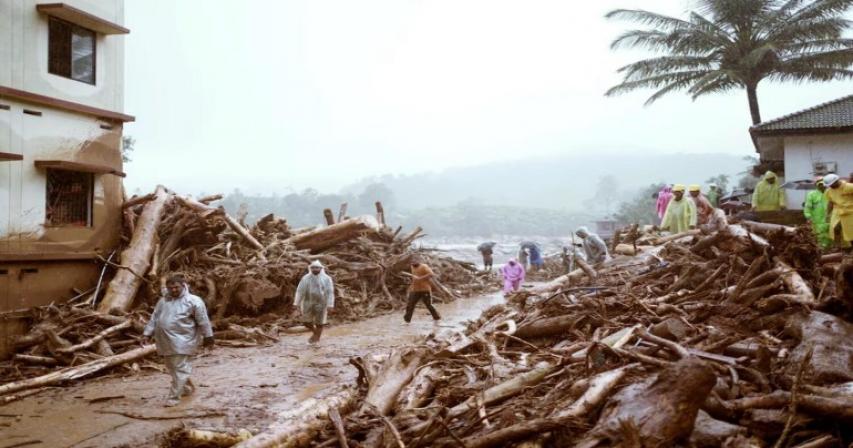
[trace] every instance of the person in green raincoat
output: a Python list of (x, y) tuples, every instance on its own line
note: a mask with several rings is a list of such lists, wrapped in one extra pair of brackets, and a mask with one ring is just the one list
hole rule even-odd
[(778, 177), (773, 171), (767, 171), (755, 188), (752, 199), (752, 210), (757, 211), (777, 211), (786, 209), (786, 201), (784, 191), (781, 187)]
[(810, 222), (817, 241), (822, 248), (826, 249), (830, 247), (832, 243), (832, 239), (829, 232), (829, 224), (827, 220), (827, 215), (828, 201), (825, 195), (826, 187), (822, 178), (819, 178), (816, 183), (817, 189), (810, 191), (807, 195), (805, 199), (803, 211), (805, 218)]
[(674, 233), (680, 233), (696, 227), (697, 223), (697, 211), (696, 206), (692, 199), (685, 197), (685, 185), (677, 184), (672, 189), (674, 197), (670, 201), (663, 216), (661, 224), (661, 230), (670, 231)]
[(709, 188), (705, 196), (714, 208), (719, 208), (719, 201), (721, 194), (719, 187), (715, 184), (709, 184)]

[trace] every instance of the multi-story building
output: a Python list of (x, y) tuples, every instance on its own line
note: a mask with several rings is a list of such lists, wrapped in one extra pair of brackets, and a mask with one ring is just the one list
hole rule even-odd
[(20, 331), (21, 324), (16, 322), (16, 311), (67, 299), (90, 290), (97, 280), (101, 265), (97, 257), (104, 257), (117, 247), (120, 235), (123, 194), (121, 152), (123, 124), (135, 119), (123, 113), (124, 57), (124, 35), (130, 31), (123, 26), (124, 0), (71, 0), (61, 3), (32, 0), (0, 0), (0, 355), (10, 334)]

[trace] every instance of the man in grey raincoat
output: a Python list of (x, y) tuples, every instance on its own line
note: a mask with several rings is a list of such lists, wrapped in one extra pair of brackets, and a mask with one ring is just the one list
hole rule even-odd
[(205, 347), (211, 347), (214, 342), (212, 329), (204, 302), (197, 296), (190, 294), (184, 278), (179, 275), (173, 275), (167, 280), (166, 291), (155, 307), (150, 320), (144, 330), (144, 335), (148, 341), (153, 336), (158, 352), (163, 358), (167, 369), (172, 379), (170, 392), (166, 406), (177, 406), (186, 386), (190, 395), (196, 389), (190, 379), (192, 369), (191, 359), (202, 339)]
[(327, 322), (327, 311), (334, 309), (335, 302), (333, 280), (324, 271), (324, 267), (320, 261), (316, 260), (309, 265), (309, 271), (300, 281), (297, 287), (293, 303), (302, 317), (303, 324), (314, 332), (308, 342), (315, 343), (319, 341), (323, 331), (323, 327)]
[(574, 233), (583, 240), (582, 244), (586, 257), (586, 261), (594, 265), (601, 263), (607, 260), (609, 256), (607, 247), (604, 241), (596, 234), (589, 232), (588, 228), (582, 226)]

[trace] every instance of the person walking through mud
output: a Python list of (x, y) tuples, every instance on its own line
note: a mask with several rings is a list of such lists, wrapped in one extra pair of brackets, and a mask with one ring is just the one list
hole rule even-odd
[(153, 336), (159, 355), (163, 357), (167, 370), (171, 377), (171, 387), (165, 406), (170, 407), (178, 405), (186, 387), (188, 396), (196, 390), (190, 378), (192, 370), (191, 361), (202, 337), (204, 347), (211, 347), (214, 343), (213, 333), (204, 302), (197, 296), (190, 294), (184, 277), (180, 275), (172, 275), (167, 279), (165, 292), (156, 305), (150, 319), (143, 332), (147, 344)]
[(333, 280), (324, 271), (324, 267), (320, 261), (316, 260), (310, 264), (308, 273), (303, 276), (297, 287), (293, 304), (301, 315), (303, 324), (312, 331), (312, 336), (308, 339), (311, 344), (319, 342), (322, 334), (324, 325), (326, 325), (328, 311), (334, 309), (335, 302)]
[(404, 319), (406, 323), (411, 322), (415, 307), (419, 301), (423, 302), (435, 321), (442, 319), (439, 314), (432, 304), (432, 280), (435, 274), (428, 265), (424, 263), (418, 258), (413, 258), (411, 264), (413, 281), (409, 288), (407, 304)]

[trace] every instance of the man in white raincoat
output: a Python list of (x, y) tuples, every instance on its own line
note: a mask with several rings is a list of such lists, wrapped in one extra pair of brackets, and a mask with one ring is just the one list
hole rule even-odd
[(324, 272), (324, 266), (316, 259), (309, 267), (309, 271), (300, 281), (297, 287), (293, 303), (302, 317), (303, 324), (314, 332), (308, 342), (315, 343), (319, 341), (323, 331), (323, 327), (327, 322), (327, 311), (334, 309), (335, 302), (333, 282), (330, 276)]
[(190, 378), (192, 370), (191, 359), (202, 339), (205, 347), (211, 347), (214, 342), (212, 329), (204, 302), (197, 296), (190, 294), (184, 278), (179, 275), (173, 275), (167, 280), (166, 291), (156, 305), (149, 321), (144, 330), (144, 336), (148, 341), (153, 336), (158, 352), (163, 358), (172, 381), (169, 396), (165, 406), (170, 407), (178, 404), (186, 386), (189, 395), (196, 390)]
[(582, 246), (586, 255), (586, 261), (594, 265), (601, 263), (607, 260), (609, 256), (607, 247), (604, 241), (597, 234), (589, 232), (587, 227), (582, 226), (577, 229), (576, 235), (582, 239)]

